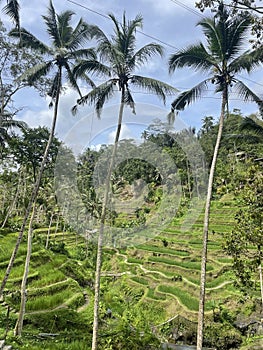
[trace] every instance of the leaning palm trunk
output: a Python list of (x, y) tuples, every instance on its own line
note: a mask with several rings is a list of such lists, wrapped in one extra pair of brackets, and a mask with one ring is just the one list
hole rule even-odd
[(263, 311), (263, 282), (262, 269), (262, 265), (260, 262), (259, 269), (260, 283), (261, 299), (261, 308)]
[(14, 208), (16, 204), (18, 198), (20, 187), (21, 177), (19, 176), (18, 182), (15, 194), (13, 199), (8, 209), (5, 217), (3, 222), (1, 226), (1, 228), (4, 228)]
[(259, 267), (258, 265), (259, 272), (260, 284), (261, 300), (261, 309), (263, 313), (263, 284), (262, 267), (262, 256), (261, 247), (259, 244), (258, 248), (259, 258)]
[(34, 202), (28, 230), (27, 249), (26, 262), (25, 260), (24, 272), (21, 285), (21, 295), (20, 308), (17, 322), (15, 326), (14, 332), (14, 336), (21, 336), (23, 325), (24, 318), (26, 307), (27, 293), (26, 289), (27, 285), (27, 280), (29, 272), (29, 268), (32, 250), (33, 223), (35, 215), (36, 207), (36, 202)]
[(92, 350), (97, 350), (98, 346), (98, 339), (99, 317), (99, 312), (100, 290), (100, 283), (102, 260), (103, 237), (104, 231), (104, 227), (106, 216), (107, 203), (108, 201), (110, 186), (110, 181), (112, 173), (119, 139), (121, 130), (122, 122), (124, 107), (124, 93), (126, 89), (122, 88), (121, 104), (120, 106), (118, 120), (118, 124), (116, 132), (114, 144), (112, 152), (111, 159), (107, 174), (103, 202), (100, 224), (100, 228), (99, 232), (97, 250), (96, 272), (95, 279), (95, 285), (94, 308), (93, 333), (92, 342)]
[(49, 223), (49, 225), (46, 239), (45, 248), (46, 249), (48, 249), (50, 234), (53, 221), (53, 218), (54, 214), (52, 211)]
[(14, 263), (19, 247), (23, 237), (27, 221), (31, 211), (36, 201), (41, 181), (44, 170), (46, 164), (49, 151), (50, 147), (52, 143), (55, 131), (56, 124), (58, 112), (58, 108), (60, 92), (61, 80), (61, 67), (59, 67), (59, 77), (56, 97), (55, 101), (54, 112), (51, 130), (40, 167), (38, 175), (33, 189), (29, 203), (26, 210), (21, 228), (17, 238), (16, 244), (13, 251), (0, 288), (0, 298), (1, 298), (8, 279)]
[(209, 220), (210, 216), (210, 209), (212, 196), (212, 192), (213, 182), (216, 164), (221, 138), (222, 136), (224, 120), (227, 103), (227, 89), (225, 86), (223, 93), (222, 100), (221, 113), (219, 123), (219, 127), (212, 161), (209, 176), (207, 192), (207, 196), (205, 208), (204, 222), (203, 233), (203, 246), (201, 266), (200, 285), (200, 290), (199, 309), (198, 318), (197, 341), (197, 350), (202, 350), (203, 337), (204, 321), (205, 292), (206, 278), (207, 249), (208, 241)]

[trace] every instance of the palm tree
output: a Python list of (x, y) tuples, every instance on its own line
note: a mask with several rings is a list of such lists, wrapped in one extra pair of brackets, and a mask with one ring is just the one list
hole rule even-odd
[[(78, 104), (94, 104), (99, 117), (104, 104), (116, 93), (116, 86), (120, 96), (120, 103), (116, 133), (111, 159), (105, 183), (105, 191), (100, 220), (100, 227), (98, 239), (95, 286), (94, 313), (92, 350), (96, 350), (98, 345), (98, 321), (101, 265), (102, 261), (102, 250), (104, 227), (110, 184), (114, 161), (121, 130), (124, 108), (126, 106), (130, 107), (135, 114), (135, 104), (130, 87), (134, 86), (155, 94), (164, 102), (166, 101), (166, 94), (175, 93), (177, 90), (169, 85), (157, 80), (147, 77), (134, 74), (135, 69), (146, 63), (152, 56), (157, 54), (162, 56), (163, 50), (161, 46), (155, 43), (151, 43), (136, 50), (136, 32), (138, 28), (142, 28), (143, 19), (139, 14), (132, 20), (128, 21), (124, 12), (121, 24), (113, 14), (108, 14), (114, 25), (114, 35), (109, 38), (98, 27), (94, 33), (98, 41), (97, 51), (100, 58), (105, 64), (86, 61), (82, 61), (75, 67), (74, 71), (77, 77), (81, 76), (87, 72), (94, 72), (108, 75), (109, 79), (78, 100)], [(76, 112), (76, 105), (72, 110)]]
[(251, 23), (250, 18), (246, 16), (239, 16), (231, 17), (221, 2), (214, 18), (205, 18), (198, 23), (202, 28), (205, 35), (207, 43), (206, 47), (201, 43), (189, 47), (181, 50), (170, 56), (169, 63), (169, 69), (170, 73), (174, 72), (176, 68), (191, 67), (195, 69), (210, 74), (207, 78), (191, 89), (180, 94), (172, 103), (172, 113), (182, 110), (189, 104), (202, 96), (209, 83), (215, 84), (215, 92), (221, 94), (221, 109), (218, 132), (209, 176), (204, 220), (203, 239), (203, 245), (200, 284), (200, 297), (197, 338), (197, 349), (202, 350), (204, 314), (205, 292), (206, 274), (207, 249), (209, 222), (210, 206), (214, 173), (221, 138), (223, 129), (224, 119), (228, 108), (229, 92), (232, 86), (244, 101), (254, 101), (262, 108), (262, 100), (242, 82), (236, 78), (236, 74), (244, 71), (251, 72), (253, 68), (257, 67), (262, 59), (262, 50), (258, 49), (251, 51), (242, 51), (244, 40)]
[[(47, 159), (49, 150), (53, 140), (58, 113), (59, 102), (63, 79), (63, 71), (65, 70), (66, 76), (72, 87), (78, 91), (81, 97), (80, 91), (71, 70), (71, 64), (79, 58), (95, 58), (94, 50), (89, 49), (85, 49), (81, 47), (90, 37), (90, 27), (81, 18), (74, 29), (70, 24), (70, 22), (74, 13), (70, 11), (66, 11), (58, 15), (55, 11), (51, 0), (50, 2), (47, 15), (43, 17), (47, 27), (47, 31), (50, 36), (51, 42), (50, 47), (40, 41), (32, 34), (25, 29), (13, 30), (10, 34), (15, 37), (20, 38), (20, 45), (39, 51), (44, 55), (52, 57), (41, 64), (30, 69), (23, 74), (22, 79), (26, 78), (32, 84), (41, 77), (48, 74), (55, 67), (55, 71), (52, 85), (48, 94), (52, 98), (51, 106), (54, 101), (54, 110), (52, 124), (49, 136), (39, 171), (23, 221), (21, 229), (18, 236), (16, 244), (11, 257), (3, 280), (0, 289), (1, 296), (14, 262), (20, 243), (22, 239), (26, 224), (31, 211), (35, 206), (42, 176)], [(21, 334), (22, 329), (25, 301), (25, 289), (21, 296), (21, 306), (19, 318), (15, 331), (16, 334)], [(28, 253), (25, 266), (25, 271), (22, 284), (25, 285), (30, 257), (30, 247), (28, 247)], [(29, 231), (29, 237), (32, 230), (31, 228), (34, 216), (34, 209), (31, 217)], [(31, 245), (30, 238), (27, 244)]]

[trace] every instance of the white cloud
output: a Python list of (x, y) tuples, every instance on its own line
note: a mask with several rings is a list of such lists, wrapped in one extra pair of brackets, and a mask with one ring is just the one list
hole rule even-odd
[[(122, 127), (119, 140), (128, 139), (133, 139), (134, 137), (132, 130), (125, 124), (123, 124)], [(108, 142), (109, 144), (113, 144), (115, 139), (116, 131), (117, 130), (114, 130), (110, 132), (108, 136)]]
[(47, 126), (49, 129), (51, 126), (53, 114), (51, 110), (41, 110), (37, 112), (31, 110), (27, 110), (23, 115), (23, 119), (31, 128), (35, 128), (41, 126)]

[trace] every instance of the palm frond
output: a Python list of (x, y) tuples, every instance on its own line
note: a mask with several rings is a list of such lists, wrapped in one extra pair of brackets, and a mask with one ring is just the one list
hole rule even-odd
[(122, 33), (123, 37), (121, 41), (121, 45), (122, 51), (126, 56), (130, 56), (130, 53), (133, 53), (135, 49), (136, 38), (135, 36), (137, 29), (138, 28), (142, 28), (143, 26), (143, 18), (139, 13), (133, 20), (129, 20), (127, 24), (125, 15), (125, 11), (123, 15)]
[(67, 79), (70, 83), (73, 88), (79, 93), (80, 97), (82, 96), (81, 92), (74, 75), (68, 63), (66, 62), (65, 61), (64, 68), (66, 69), (67, 75)]
[(77, 25), (73, 31), (72, 32), (70, 40), (68, 42), (68, 48), (71, 50), (75, 50), (85, 43), (87, 40), (91, 40), (95, 34), (94, 33), (97, 27), (93, 25), (90, 25), (85, 22), (81, 19), (80, 19)]
[[(114, 90), (114, 89), (116, 85), (116, 81), (112, 79), (96, 87), (87, 94), (77, 101), (77, 104), (80, 105), (88, 104), (90, 105), (94, 104), (95, 108), (98, 118), (100, 118), (101, 112), (104, 105), (113, 95), (115, 91)], [(75, 105), (72, 109), (72, 113), (76, 115), (77, 109), (77, 105)]]
[(129, 106), (132, 110), (132, 113), (135, 114), (136, 114), (135, 107), (135, 103), (132, 96), (131, 92), (129, 88), (126, 88), (124, 95), (124, 103)]
[[(143, 27), (143, 18), (141, 14), (137, 14), (139, 15), (136, 15), (135, 19), (131, 20), (129, 20), (127, 25), (126, 26), (126, 27), (128, 31), (128, 36), (135, 34), (135, 33), (137, 29), (138, 28), (142, 29)], [(126, 19), (125, 17), (125, 13), (124, 11), (123, 17), (124, 23)]]
[[(110, 19), (111, 19), (114, 24), (114, 30), (117, 37), (121, 35), (120, 23), (119, 22), (113, 13), (109, 13), (108, 15)], [(124, 15), (124, 19), (125, 21), (125, 17)]]
[(209, 54), (206, 50), (202, 43), (197, 44), (199, 45), (193, 45), (181, 50), (176, 52), (176, 53), (171, 55), (169, 59), (169, 72), (172, 73), (177, 68), (192, 67), (198, 70), (208, 71), (215, 66), (217, 66), (217, 62), (214, 57)]
[(108, 37), (105, 34), (102, 29), (95, 25), (88, 25), (89, 32), (91, 37), (91, 39), (96, 39), (98, 43), (106, 41), (109, 41)]
[(129, 61), (129, 67), (134, 68), (143, 65), (145, 62), (146, 64), (151, 57), (156, 54), (162, 56), (163, 54), (163, 48), (161, 45), (153, 43), (146, 45), (141, 48), (133, 55)]
[(47, 62), (45, 62), (31, 68), (25, 71), (19, 78), (19, 80), (24, 81), (26, 81), (30, 84), (28, 85), (32, 85), (37, 81), (44, 75), (47, 75), (53, 65), (53, 62), (51, 61)]
[(259, 48), (252, 51), (247, 51), (242, 54), (231, 62), (229, 65), (229, 71), (234, 73), (238, 73), (243, 70), (247, 71), (249, 73), (259, 66), (262, 63), (263, 59), (263, 51), (262, 47)]
[(8, 0), (6, 5), (5, 5), (3, 9), (6, 14), (14, 21), (18, 30), (19, 30), (20, 26), (20, 14), (19, 16), (20, 7), (19, 2), (16, 0)]
[[(52, 79), (52, 84), (48, 92), (48, 96), (50, 96), (52, 100), (53, 101), (56, 97), (58, 93), (59, 95), (61, 88), (61, 77), (59, 71), (57, 71), (54, 76), (53, 81)], [(51, 107), (52, 105), (52, 101), (50, 105)]]
[(99, 76), (105, 76), (110, 77), (111, 73), (111, 69), (107, 66), (98, 61), (91, 59), (93, 60), (83, 60), (78, 63), (73, 69), (73, 73), (76, 78), (82, 77), (84, 73), (94, 73), (98, 75)]
[(245, 84), (241, 81), (236, 79), (234, 80), (235, 84), (235, 88), (238, 94), (245, 102), (248, 101), (256, 102), (258, 105), (261, 115), (263, 115), (263, 104), (262, 97), (261, 97), (256, 94)]
[(74, 12), (67, 10), (56, 16), (57, 22), (57, 28), (60, 39), (60, 46), (62, 46), (68, 48), (68, 44), (71, 40), (73, 30), (70, 24), (71, 19), (74, 14)]
[(242, 47), (243, 42), (247, 37), (247, 33), (249, 28), (251, 24), (251, 19), (247, 16), (236, 16), (235, 18), (231, 20), (231, 25), (228, 26), (227, 39), (228, 39), (227, 44), (227, 53), (226, 58), (229, 59), (230, 57), (234, 57), (237, 53), (239, 53)]
[(218, 11), (216, 15), (213, 19), (209, 18), (202, 19), (197, 25), (201, 25), (206, 37), (209, 47), (210, 52), (220, 60), (226, 59), (227, 60), (236, 55), (240, 50), (251, 22), (248, 16), (239, 16), (231, 17), (227, 11), (224, 6), (220, 5)]
[(86, 84), (92, 88), (93, 90), (96, 86), (96, 85), (92, 79), (86, 74), (83, 74), (81, 77), (82, 80), (86, 82)]
[(91, 48), (85, 49), (86, 48), (82, 49), (77, 49), (71, 52), (70, 55), (76, 59), (87, 58), (85, 59), (95, 60), (97, 59), (97, 55), (96, 54), (95, 49)]
[(18, 120), (10, 119), (6, 119), (8, 120), (2, 120), (0, 124), (2, 128), (8, 129), (11, 128), (18, 128), (22, 130), (27, 130), (28, 128), (28, 124), (26, 122)]
[(5, 142), (8, 142), (10, 138), (6, 129), (0, 126), (0, 145), (1, 147), (5, 147)]
[(119, 50), (117, 46), (115, 46), (108, 40), (104, 40), (99, 43), (97, 49), (98, 55), (99, 53), (100, 60), (104, 62), (105, 61), (109, 62), (110, 65), (115, 68), (115, 71), (118, 71), (118, 67), (123, 67), (125, 63), (125, 57), (122, 51)]
[(175, 121), (176, 116), (178, 113), (179, 112), (175, 112), (173, 108), (172, 108), (168, 114), (167, 117), (168, 125), (173, 125)]
[(263, 136), (263, 127), (260, 125), (255, 121), (251, 118), (247, 117), (245, 117), (242, 121), (239, 128), (240, 128), (241, 131), (250, 131), (254, 133), (262, 138)]
[(202, 96), (204, 92), (207, 88), (207, 84), (210, 79), (206, 79), (191, 89), (183, 92), (172, 102), (172, 111), (177, 111), (184, 110), (185, 106), (188, 105), (193, 102), (202, 97)]
[[(98, 44), (96, 49), (101, 61), (108, 61), (111, 65), (115, 65), (115, 66), (122, 63), (123, 62), (124, 54), (119, 48), (118, 44), (116, 44), (117, 39), (116, 38), (117, 34), (114, 36), (110, 39), (107, 37), (103, 31), (96, 27), (94, 27), (91, 31), (91, 33), (92, 37), (96, 39)], [(119, 24), (116, 18), (112, 15), (113, 20), (115, 24), (119, 31), (120, 31)], [(117, 33), (118, 33), (117, 29), (116, 28)]]
[(132, 84), (146, 91), (153, 93), (159, 97), (165, 104), (166, 100), (166, 95), (169, 95), (178, 93), (178, 90), (170, 85), (155, 79), (142, 76), (134, 75), (133, 75), (131, 80)]
[(48, 9), (48, 14), (42, 16), (45, 22), (47, 27), (47, 31), (52, 39), (55, 47), (60, 48), (58, 47), (63, 47), (60, 36), (58, 28), (57, 17), (52, 1), (50, 0), (49, 6)]
[(135, 19), (127, 21), (126, 18), (125, 11), (123, 14), (123, 19), (121, 24), (117, 21), (116, 17), (112, 14), (109, 14), (109, 16), (113, 22), (115, 27), (115, 35), (113, 38), (113, 43), (117, 50), (122, 53), (122, 54), (127, 60), (132, 57), (134, 52), (135, 48), (136, 37), (135, 36), (137, 28), (142, 28), (142, 25), (143, 19), (141, 15), (137, 15)]
[(31, 33), (24, 28), (21, 28), (20, 31), (16, 29), (11, 30), (9, 33), (10, 36), (16, 38), (20, 39), (20, 41), (19, 45), (25, 47), (35, 50), (36, 50), (43, 54), (50, 53), (51, 53), (51, 49), (39, 40)]
[(224, 45), (225, 40), (221, 37), (226, 34), (225, 33), (224, 31), (221, 31), (216, 27), (215, 20), (211, 18), (206, 18), (200, 21), (199, 21), (197, 25), (200, 25), (206, 37), (208, 45), (209, 50), (211, 54), (212, 55), (218, 59), (222, 61), (224, 50), (225, 52)]
[(17, 128), (21, 130), (22, 131), (24, 131), (28, 129), (28, 125), (27, 123), (23, 121), (17, 120), (12, 119), (12, 115), (11, 115), (8, 113), (4, 112), (4, 113), (0, 115), (0, 144), (2, 147), (6, 147), (5, 146), (6, 141), (8, 143), (11, 139), (10, 134), (9, 136), (8, 130), (11, 129), (11, 130)]

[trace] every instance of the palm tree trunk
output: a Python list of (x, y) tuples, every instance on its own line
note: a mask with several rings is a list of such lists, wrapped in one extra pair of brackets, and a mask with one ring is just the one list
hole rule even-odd
[(53, 221), (53, 217), (54, 213), (52, 211), (49, 223), (49, 225), (46, 239), (45, 248), (46, 249), (48, 249), (50, 234)]
[(262, 255), (261, 246), (259, 243), (258, 247), (258, 251), (259, 267), (258, 265), (259, 272), (260, 284), (261, 300), (261, 311), (263, 311), (263, 284), (262, 267)]
[(105, 189), (102, 210), (100, 223), (100, 227), (98, 239), (97, 251), (96, 272), (95, 277), (95, 281), (94, 310), (93, 330), (92, 345), (92, 350), (97, 350), (98, 346), (98, 339), (99, 317), (99, 311), (100, 289), (100, 283), (102, 260), (102, 252), (103, 242), (104, 226), (106, 217), (107, 205), (109, 196), (110, 184), (110, 180), (112, 173), (119, 139), (121, 130), (122, 122), (124, 107), (124, 94), (125, 90), (122, 87), (121, 103), (119, 111), (118, 122), (113, 149), (106, 179)]
[(259, 269), (260, 283), (261, 299), (261, 310), (263, 310), (263, 282), (262, 269), (262, 265), (260, 261)]
[(209, 222), (210, 214), (210, 210), (212, 194), (212, 189), (213, 185), (214, 175), (219, 148), (222, 135), (225, 113), (226, 108), (227, 104), (227, 87), (225, 87), (222, 96), (222, 100), (221, 113), (219, 123), (219, 127), (212, 161), (209, 176), (205, 209), (204, 221), (203, 236), (203, 247), (201, 264), (200, 285), (200, 290), (199, 309), (198, 318), (197, 341), (197, 350), (202, 350), (203, 337), (204, 319), (205, 294), (206, 274), (207, 253), (208, 237)]
[(15, 194), (13, 199), (8, 209), (5, 217), (3, 222), (1, 226), (1, 228), (4, 228), (14, 208), (18, 198), (20, 188), (20, 184), (21, 180), (20, 175), (19, 178)]
[(58, 112), (59, 99), (60, 95), (61, 79), (61, 67), (59, 67), (59, 81), (57, 89), (57, 93), (55, 101), (53, 120), (49, 137), (45, 150), (38, 175), (33, 189), (29, 203), (26, 210), (21, 228), (19, 233), (17, 239), (16, 243), (3, 279), (0, 288), (0, 298), (2, 297), (4, 288), (5, 288), (8, 279), (14, 263), (20, 244), (22, 240), (28, 218), (32, 209), (37, 198), (38, 193), (42, 177), (46, 163), (48, 155), (49, 150), (52, 143), (55, 131), (56, 124)]
[(27, 296), (27, 292), (26, 288), (27, 284), (27, 280), (29, 272), (29, 268), (32, 250), (32, 245), (33, 227), (33, 223), (35, 215), (36, 207), (36, 203), (34, 203), (34, 204), (30, 220), (28, 232), (27, 247), (27, 252), (25, 264), (24, 268), (24, 272), (21, 285), (21, 297), (20, 308), (17, 322), (16, 323), (14, 330), (14, 336), (21, 336), (22, 331), (25, 312)]

